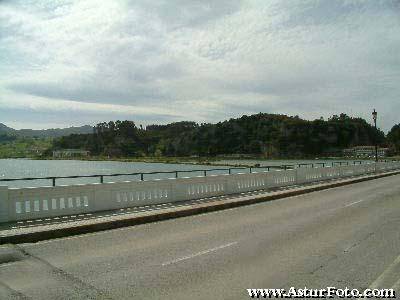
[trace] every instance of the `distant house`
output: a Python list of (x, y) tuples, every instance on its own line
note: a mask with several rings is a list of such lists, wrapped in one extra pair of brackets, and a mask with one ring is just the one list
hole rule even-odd
[(53, 151), (53, 157), (56, 158), (62, 158), (81, 157), (85, 157), (89, 156), (89, 151), (78, 149), (63, 149), (61, 150), (57, 150)]
[[(367, 158), (371, 158), (375, 157), (375, 146), (356, 146), (356, 147), (345, 149), (343, 151), (343, 155), (347, 157)], [(388, 153), (389, 149), (390, 148), (380, 148), (379, 146), (378, 151), (378, 157), (386, 157)]]
[(36, 147), (32, 147), (28, 149), (28, 153), (34, 155), (42, 155), (46, 150), (46, 148), (42, 147), (44, 148)]
[(353, 148), (345, 148), (347, 149), (343, 149), (343, 156), (348, 157), (355, 157), (355, 149)]

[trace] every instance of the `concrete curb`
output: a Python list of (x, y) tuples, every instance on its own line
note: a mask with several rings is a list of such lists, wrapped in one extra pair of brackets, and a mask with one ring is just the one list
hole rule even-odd
[(91, 224), (86, 224), (59, 229), (54, 229), (4, 236), (0, 237), (0, 244), (4, 244), (9, 243), (13, 244), (26, 243), (32, 243), (50, 239), (61, 238), (70, 236), (107, 230), (159, 221), (216, 211), (264, 202), (294, 196), (300, 195), (323, 190), (352, 184), (400, 174), (400, 171), (391, 172), (348, 179), (336, 182), (320, 183), (313, 186), (296, 188), (289, 190), (276, 192), (266, 195), (238, 196), (238, 198), (220, 200), (212, 203), (201, 203), (182, 208), (182, 207), (157, 211), (152, 211), (153, 214), (138, 216), (134, 216), (130, 218), (113, 220)]

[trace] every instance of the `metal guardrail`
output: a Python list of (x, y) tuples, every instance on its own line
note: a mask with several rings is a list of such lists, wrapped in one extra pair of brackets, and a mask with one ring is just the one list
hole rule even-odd
[[(143, 181), (145, 180), (145, 175), (166, 174), (174, 174), (174, 178), (179, 178), (179, 173), (202, 173), (206, 177), (208, 172), (219, 171), (226, 171), (230, 174), (232, 174), (232, 170), (249, 170), (249, 173), (251, 173), (256, 169), (267, 169), (268, 172), (272, 169), (280, 169), (285, 170), (298, 168), (305, 167), (309, 167), (313, 168), (316, 166), (321, 166), (323, 167), (328, 166), (328, 163), (318, 162), (314, 163), (304, 163), (285, 165), (279, 165), (243, 167), (218, 168), (210, 169), (188, 170), (161, 171), (147, 172), (122, 173), (108, 174), (79, 175), (65, 176), (34, 177), (18, 178), (4, 178), (0, 179), (0, 182), (23, 181), (46, 180), (51, 180), (52, 186), (56, 186), (56, 180), (61, 179), (93, 178), (99, 178), (99, 183), (104, 183), (104, 178), (107, 177), (130, 176), (140, 176), (140, 180)], [(348, 161), (335, 161), (330, 163), (332, 167), (339, 165), (351, 165), (362, 164), (362, 161), (352, 161), (352, 164)]]
[(201, 176), (155, 180), (112, 182), (101, 184), (96, 183), (86, 184), (19, 188), (10, 188), (0, 185), (0, 223), (5, 222), (72, 215), (140, 206), (160, 204), (206, 198), (217, 196), (277, 188), (294, 185), (299, 185), (364, 175), (373, 174), (395, 170), (400, 170), (400, 161), (386, 163), (382, 162), (378, 163), (373, 162), (364, 164), (351, 163), (340, 166), (316, 167), (298, 167), (289, 170), (267, 171), (258, 171), (251, 174), (242, 172), (231, 174), (215, 174), (215, 176)]
[(207, 176), (207, 172), (220, 171), (226, 171), (230, 174), (232, 174), (232, 170), (248, 170), (251, 174), (253, 169), (261, 168), (265, 168), (269, 170), (272, 168), (286, 169), (290, 168), (289, 164), (284, 166), (248, 167), (242, 167), (220, 168), (209, 169), (187, 170), (161, 171), (149, 172), (120, 173), (108, 174), (79, 175), (65, 176), (34, 177), (16, 178), (6, 178), (0, 179), (0, 182), (21, 181), (46, 180), (52, 180), (52, 186), (56, 186), (56, 179), (66, 179), (89, 178), (99, 178), (100, 183), (104, 183), (104, 177), (130, 176), (140, 176), (140, 180), (142, 181), (145, 179), (145, 175), (166, 174), (174, 174), (174, 178), (178, 178), (180, 173), (190, 173), (199, 172), (204, 174), (204, 176)]

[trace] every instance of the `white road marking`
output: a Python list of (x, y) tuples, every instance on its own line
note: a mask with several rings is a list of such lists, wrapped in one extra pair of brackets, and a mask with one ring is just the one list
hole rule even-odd
[(396, 291), (400, 291), (400, 279), (390, 288)]
[(347, 207), (352, 206), (361, 202), (366, 201), (364, 200), (360, 200), (355, 202), (354, 202), (344, 206), (345, 207)]
[(230, 247), (238, 243), (239, 242), (233, 242), (226, 244), (213, 248), (209, 249), (193, 254), (179, 258), (178, 258), (174, 260), (163, 263), (162, 262), (162, 266), (165, 266), (176, 263), (186, 260), (203, 255), (220, 250), (225, 248)]
[[(379, 288), (383, 288), (383, 285), (387, 284), (386, 280), (387, 281), (391, 280), (395, 275), (398, 275), (398, 270), (400, 267), (400, 254), (389, 267), (368, 287), (371, 289)], [(398, 281), (395, 285), (396, 285), (400, 284), (399, 283)]]

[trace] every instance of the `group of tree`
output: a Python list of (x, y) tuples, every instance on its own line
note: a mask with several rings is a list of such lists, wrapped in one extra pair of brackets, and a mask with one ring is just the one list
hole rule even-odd
[(390, 146), (392, 147), (393, 151), (394, 152), (400, 154), (400, 123), (392, 127), (387, 136), (387, 140)]
[(13, 141), (17, 139), (16, 138), (14, 135), (4, 134), (0, 134), (0, 144), (4, 143), (8, 143)]
[(377, 130), (363, 119), (350, 117), (345, 114), (335, 115), (327, 120), (319, 119), (312, 121), (305, 120), (295, 116), (259, 113), (254, 115), (232, 119), (214, 124), (207, 123), (199, 124), (189, 121), (177, 122), (165, 125), (150, 125), (145, 128), (138, 126), (132, 121), (120, 121), (96, 124), (91, 134), (74, 134), (55, 139), (51, 150), (73, 148), (89, 150), (92, 156), (124, 157), (155, 156), (213, 156), (218, 155), (241, 154), (263, 155), (267, 157), (308, 157), (338, 155), (345, 148), (360, 145), (373, 145), (377, 143), (382, 146), (387, 146), (390, 142), (398, 151), (400, 144), (400, 128), (399, 124), (386, 138), (382, 130)]

